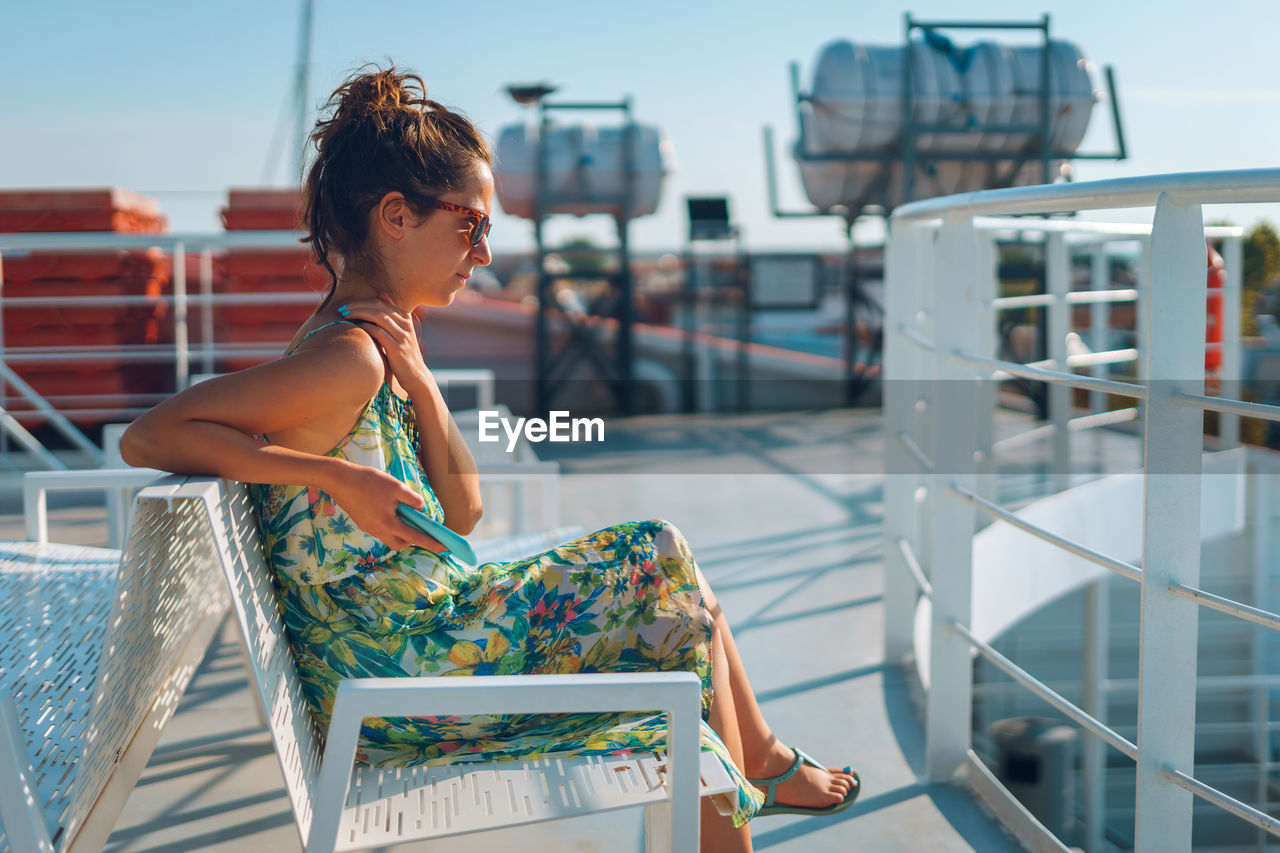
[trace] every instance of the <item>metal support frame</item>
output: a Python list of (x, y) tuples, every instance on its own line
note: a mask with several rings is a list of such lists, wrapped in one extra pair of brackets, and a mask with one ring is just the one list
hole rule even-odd
[[(539, 102), (539, 133), (536, 159), (534, 235), (537, 248), (538, 277), (537, 292), (539, 307), (535, 340), (535, 397), (538, 410), (547, 413), (574, 364), (573, 354), (585, 356), (608, 387), (619, 411), (630, 415), (634, 409), (633, 307), (629, 229), (634, 203), (634, 156), (635, 134), (631, 101), (628, 97), (619, 102)], [(616, 337), (611, 355), (600, 341), (599, 326), (579, 319), (560, 309), (552, 291), (554, 277), (546, 270), (545, 261), (549, 252), (545, 242), (544, 224), (556, 200), (549, 197), (547, 179), (547, 134), (552, 125), (548, 112), (561, 111), (620, 111), (623, 116), (623, 191), (613, 215), (618, 235), (618, 271), (611, 276), (616, 294)], [(567, 330), (569, 338), (564, 348), (553, 352), (551, 323), (556, 319)]]
[[(799, 63), (791, 63), (789, 74), (799, 136), (794, 155), (800, 160), (851, 163), (881, 163), (886, 171), (899, 162), (904, 170), (904, 202), (913, 202), (916, 171), (944, 162), (1001, 162), (1017, 156), (1020, 164), (1034, 158), (1040, 161), (1043, 183), (1051, 183), (1050, 161), (1064, 159), (1126, 160), (1127, 154), (1112, 67), (1104, 67), (1115, 140), (1114, 152), (1098, 153), (1054, 151), (1051, 146), (1050, 35), (1051, 17), (1047, 14), (1032, 22), (982, 21), (918, 21), (908, 13), (904, 18), (905, 53), (903, 67), (902, 112), (905, 121), (902, 146), (894, 150), (870, 152), (848, 151), (819, 154), (810, 151), (800, 107), (813, 98), (801, 88)], [(917, 30), (1039, 30), (1043, 36), (1039, 95), (1040, 123), (1025, 127), (968, 126), (961, 128), (921, 124), (915, 118), (915, 86), (912, 55), (912, 36)], [(779, 201), (772, 129), (766, 125), (763, 134), (767, 186), (771, 213), (777, 218), (839, 217), (844, 221), (849, 245), (851, 275), (846, 296), (846, 405), (852, 405), (871, 381), (861, 381), (854, 363), (853, 340), (853, 311), (859, 288), (853, 227), (862, 210), (836, 206), (826, 210), (783, 210)], [(1036, 133), (1040, 145), (1012, 155), (1007, 152), (967, 152), (925, 153), (918, 150), (917, 139), (920, 134), (996, 131)], [(894, 207), (886, 196), (879, 201), (880, 212), (887, 217)], [(873, 334), (883, 347), (883, 326)]]
[[(735, 406), (739, 412), (750, 409), (750, 362), (747, 348), (751, 341), (753, 313), (750, 270), (741, 245), (741, 232), (736, 226), (731, 226), (725, 235), (713, 237), (689, 237), (683, 252), (684, 283), (681, 290), (681, 302), (685, 314), (682, 334), (683, 388), (681, 404), (685, 412), (709, 412), (719, 410), (719, 397), (715, 383), (719, 372), (716, 352), (707, 339), (712, 320), (711, 310), (715, 303), (714, 260), (727, 257), (735, 261), (736, 288), (740, 299), (736, 320)], [(727, 253), (699, 252), (700, 246), (720, 246), (728, 243), (731, 247)]]

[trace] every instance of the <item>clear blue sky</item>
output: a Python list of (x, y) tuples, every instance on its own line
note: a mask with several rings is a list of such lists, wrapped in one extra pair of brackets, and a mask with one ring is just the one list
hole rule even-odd
[[(918, 17), (1033, 20), (1048, 11), (1055, 36), (1075, 42), (1092, 62), (1116, 67), (1131, 157), (1126, 163), (1078, 163), (1077, 180), (1162, 172), (1275, 166), (1280, 158), (1280, 84), (1275, 65), (1280, 5), (1272, 0), (1150, 3), (1137, 0), (976, 0), (968, 4), (922, 0), (903, 6), (842, 0), (715, 2), (470, 2), (316, 0), (311, 87), (318, 102), (359, 62), (387, 57), (424, 75), (431, 95), (468, 113), (491, 135), (523, 114), (502, 92), (506, 83), (546, 79), (560, 85), (565, 100), (613, 100), (630, 94), (638, 120), (662, 127), (674, 142), (678, 172), (668, 179), (659, 214), (636, 221), (632, 238), (640, 248), (678, 247), (686, 226), (682, 200), (688, 194), (727, 194), (750, 247), (839, 246), (842, 230), (833, 220), (778, 221), (768, 213), (760, 128), (770, 123), (784, 148), (796, 133), (787, 63), (800, 60), (806, 84), (818, 49), (836, 37), (881, 44), (900, 44), (906, 10)], [(174, 231), (212, 230), (227, 187), (259, 184), (279, 117), (292, 91), (300, 11), (298, 0), (220, 0), (213, 2), (6, 0), (0, 7), (0, 187), (115, 185), (153, 194), (170, 214)], [(498, 215), (492, 243), (499, 252), (532, 246), (530, 223)], [(608, 234), (606, 221), (559, 218), (551, 235)], [(1280, 220), (1280, 208), (1238, 207), (1207, 212), (1248, 225), (1261, 216)], [(779, 162), (786, 207), (804, 204), (793, 163)], [(1096, 109), (1084, 149), (1110, 147), (1109, 120)], [(293, 158), (286, 152), (274, 180), (286, 181)]]

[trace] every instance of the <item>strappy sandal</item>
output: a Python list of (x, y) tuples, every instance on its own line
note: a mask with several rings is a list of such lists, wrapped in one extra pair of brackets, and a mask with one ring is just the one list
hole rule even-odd
[(774, 803), (777, 786), (789, 779), (798, 771), (804, 762), (825, 771), (826, 767), (799, 749), (791, 747), (795, 759), (790, 768), (781, 775), (765, 779), (747, 779), (752, 785), (767, 786), (765, 803), (757, 813), (756, 817), (785, 814), (790, 815), (821, 816), (833, 815), (843, 811), (853, 804), (862, 789), (859, 775), (848, 767), (844, 767), (844, 772), (852, 774), (854, 784), (841, 802), (822, 808), (787, 805)]

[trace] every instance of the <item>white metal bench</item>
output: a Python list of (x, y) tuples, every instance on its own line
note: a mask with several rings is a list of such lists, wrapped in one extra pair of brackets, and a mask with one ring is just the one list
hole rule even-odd
[(124, 551), (30, 542), (0, 544), (0, 716), (0, 849), (17, 853), (101, 850), (227, 608), (227, 595), (213, 554), (206, 548), (191, 547), (193, 531), (154, 504), (139, 508)]
[[(698, 784), (722, 809), (732, 807), (733, 782), (716, 759), (699, 752), (699, 681), (692, 673), (665, 673), (348, 679), (340, 685), (327, 738), (318, 730), (308, 710), (263, 557), (257, 527), (243, 485), (215, 479), (170, 477), (141, 491), (137, 501), (151, 519), (166, 511), (166, 529), (177, 531), (220, 563), (232, 591), (233, 607), (247, 646), (254, 680), (266, 713), (302, 843), (307, 851), (354, 850), (555, 819), (632, 806), (646, 806), (646, 838), (649, 851), (696, 851), (698, 835)], [(357, 739), (364, 717), (656, 710), (668, 713), (671, 754), (493, 761), (397, 769), (375, 769), (355, 764)], [(476, 546), (481, 559), (510, 559), (539, 552), (572, 530)]]

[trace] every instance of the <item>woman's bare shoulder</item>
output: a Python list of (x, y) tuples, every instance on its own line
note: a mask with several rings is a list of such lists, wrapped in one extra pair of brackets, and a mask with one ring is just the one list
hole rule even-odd
[(361, 409), (377, 393), (384, 380), (385, 367), (377, 346), (367, 333), (354, 326), (345, 324), (313, 334), (291, 354), (267, 363), (204, 381), (178, 394), (153, 409), (142, 419), (204, 420), (231, 426), (250, 434), (265, 434), (296, 427), (320, 419), (333, 418), (340, 421)]

